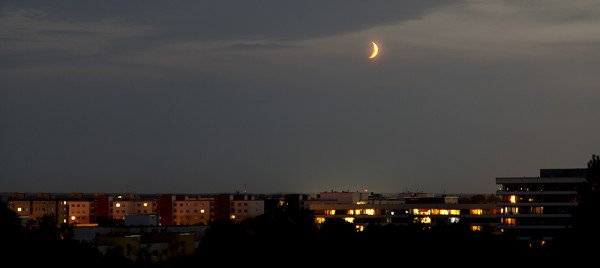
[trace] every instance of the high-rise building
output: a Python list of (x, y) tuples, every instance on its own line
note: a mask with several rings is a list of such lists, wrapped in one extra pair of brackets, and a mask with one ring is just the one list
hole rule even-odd
[(499, 220), (498, 231), (509, 237), (515, 237), (516, 239), (542, 243), (555, 238), (563, 232), (572, 228), (572, 215), (577, 205), (577, 186), (585, 181), (586, 169), (578, 168), (571, 169), (540, 169), (540, 177), (502, 177), (496, 178), (496, 184), (500, 186), (497, 194), (501, 200), (497, 205), (500, 211)]

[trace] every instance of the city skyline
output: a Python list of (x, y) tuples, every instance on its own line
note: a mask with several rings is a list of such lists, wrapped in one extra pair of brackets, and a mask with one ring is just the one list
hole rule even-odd
[[(154, 0), (139, 2), (105, 1), (100, 2), (13, 0), (0, 3), (0, 127), (0, 192), (84, 192), (191, 193), (247, 192), (256, 193), (314, 193), (328, 190), (381, 192), (494, 193), (496, 177), (538, 176), (539, 169), (582, 168), (600, 148), (600, 106), (599, 75), (600, 3), (591, 0), (514, 2), (510, 1), (304, 1), (300, 3), (275, 1), (186, 1), (169, 4)], [(379, 53), (374, 57), (373, 44)]]

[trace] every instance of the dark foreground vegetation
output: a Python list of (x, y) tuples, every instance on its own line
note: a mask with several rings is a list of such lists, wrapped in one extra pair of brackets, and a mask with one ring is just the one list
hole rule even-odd
[(598, 183), (600, 160), (595, 154), (588, 164), (587, 182), (578, 189), (580, 198), (577, 212), (574, 216), (574, 227), (563, 235), (542, 245), (494, 234), (492, 227), (478, 231), (471, 231), (469, 226), (459, 223), (444, 225), (428, 226), (420, 224), (398, 225), (369, 225), (361, 232), (357, 232), (354, 225), (341, 220), (328, 220), (318, 228), (314, 223), (314, 218), (306, 211), (295, 211), (275, 210), (255, 218), (238, 223), (227, 221), (214, 221), (206, 232), (198, 248), (193, 255), (172, 258), (161, 262), (152, 262), (142, 256), (134, 262), (125, 257), (117, 250), (100, 255), (94, 245), (73, 240), (71, 227), (57, 225), (54, 217), (45, 217), (26, 226), (22, 225), (16, 213), (8, 208), (5, 203), (0, 203), (0, 259), (3, 267), (18, 265), (31, 266), (35, 265), (69, 267), (175, 267), (179, 265), (190, 265), (196, 267), (230, 266), (243, 265), (255, 267), (297, 267), (303, 265), (316, 267), (350, 265), (351, 267), (389, 265), (397, 267), (412, 265), (424, 266), (447, 265), (462, 267), (486, 267), (513, 266), (517, 267), (545, 265), (594, 265), (600, 258), (600, 195)]
[[(66, 226), (57, 228), (51, 217), (45, 217), (34, 225), (23, 227), (15, 213), (2, 204), (1, 242), (3, 249), (0, 253), (2, 261), (6, 263), (19, 262), (25, 264), (59, 265), (63, 267), (174, 267), (178, 265), (193, 265), (197, 267), (205, 267), (215, 264), (228, 266), (239, 265), (260, 265), (265, 267), (299, 265), (369, 265), (422, 263), (427, 265), (460, 263), (464, 267), (480, 266), (484, 264), (496, 264), (510, 260), (521, 263), (544, 264), (582, 260), (585, 256), (586, 247), (581, 245), (584, 240), (571, 235), (546, 243), (543, 247), (493, 234), (492, 230), (471, 231), (466, 225), (458, 224), (439, 225), (430, 227), (418, 224), (405, 226), (387, 225), (370, 225), (361, 232), (357, 232), (353, 224), (342, 221), (327, 220), (320, 228), (316, 228), (310, 215), (303, 211), (294, 212), (276, 211), (242, 222), (215, 221), (206, 232), (201, 244), (193, 255), (177, 257), (161, 262), (151, 262), (142, 258), (135, 262), (125, 258), (118, 250), (104, 255), (99, 254), (94, 245), (70, 239), (70, 228)], [(598, 253), (597, 240), (588, 249), (595, 249), (595, 257)]]

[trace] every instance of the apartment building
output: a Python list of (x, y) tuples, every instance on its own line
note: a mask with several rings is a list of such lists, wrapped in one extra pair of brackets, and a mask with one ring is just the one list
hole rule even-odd
[(572, 215), (577, 206), (577, 186), (585, 181), (587, 169), (577, 168), (570, 169), (540, 169), (539, 177), (502, 177), (496, 178), (496, 183), (499, 187), (497, 193), (501, 201), (497, 205), (500, 212), (498, 216), (499, 224), (496, 229), (503, 234), (521, 240), (544, 242), (555, 238), (563, 232), (572, 228)]
[(472, 230), (480, 230), (485, 226), (494, 226), (498, 223), (496, 217), (497, 209), (494, 203), (475, 204), (471, 203), (458, 203), (459, 197), (455, 196), (438, 195), (431, 193), (404, 193), (392, 196), (384, 196), (379, 194), (344, 191), (340, 192), (321, 192), (316, 199), (306, 201), (307, 209), (311, 210), (315, 217), (315, 222), (318, 226), (329, 219), (340, 218), (355, 225), (358, 231), (363, 230), (368, 224), (391, 224), (406, 225), (412, 223), (418, 223), (430, 225), (462, 222), (469, 225)]
[(243, 221), (243, 220), (261, 215), (265, 213), (265, 203), (263, 199), (256, 198), (256, 195), (249, 194), (243, 193), (245, 194), (219, 194), (214, 197), (215, 220), (232, 220), (236, 222)]

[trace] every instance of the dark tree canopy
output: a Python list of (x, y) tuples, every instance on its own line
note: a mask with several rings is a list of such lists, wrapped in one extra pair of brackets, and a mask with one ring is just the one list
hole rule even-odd
[(586, 179), (587, 183), (589, 183), (591, 187), (591, 191), (597, 193), (598, 191), (598, 184), (600, 180), (600, 156), (598, 155), (592, 155), (592, 159), (588, 161), (587, 168)]
[(600, 229), (597, 227), (600, 226), (600, 191), (599, 187), (600, 173), (600, 157), (597, 155), (592, 155), (592, 159), (587, 162), (586, 179), (577, 189), (578, 199), (578, 206), (574, 216), (574, 226), (577, 237), (584, 240), (595, 239), (600, 238)]

